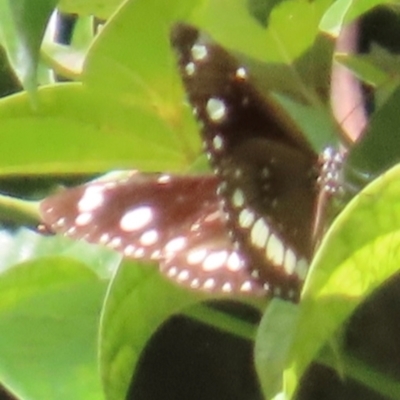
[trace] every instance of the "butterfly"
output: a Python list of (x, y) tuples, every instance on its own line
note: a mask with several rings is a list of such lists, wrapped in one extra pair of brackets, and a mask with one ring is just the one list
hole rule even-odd
[(174, 26), (171, 33), (171, 44), (177, 56), (178, 67), (194, 114), (202, 126), (201, 137), (214, 174), (206, 175), (145, 174), (134, 171), (126, 180), (94, 182), (66, 190), (43, 200), (40, 206), (43, 221), (53, 231), (63, 233), (71, 237), (109, 246), (128, 257), (158, 261), (161, 272), (173, 280), (190, 288), (229, 294), (273, 295), (294, 301), (298, 300), (314, 249), (315, 242), (313, 235), (317, 201), (320, 195), (318, 181), (321, 177), (321, 167), (318, 155), (303, 136), (293, 129), (291, 125), (277, 120), (274, 109), (259, 92), (247, 69), (242, 66), (234, 56), (195, 27), (180, 23)]

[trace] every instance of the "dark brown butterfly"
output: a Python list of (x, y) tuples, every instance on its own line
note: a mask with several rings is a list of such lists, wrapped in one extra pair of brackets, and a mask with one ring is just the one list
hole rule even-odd
[(238, 63), (237, 59), (194, 27), (178, 23), (172, 31), (171, 41), (178, 58), (178, 65), (188, 97), (197, 118), (202, 125), (202, 137), (214, 174), (205, 176), (149, 175), (135, 173), (125, 181), (98, 182), (68, 190), (42, 201), (41, 208), (44, 222), (55, 231), (96, 243), (102, 243), (130, 257), (159, 260), (162, 272), (179, 283), (192, 288), (236, 294), (240, 293), (271, 294), (294, 301), (298, 300), (301, 287), (307, 273), (314, 246), (313, 234), (316, 204), (319, 193), (317, 182), (320, 166), (318, 156), (302, 135), (297, 133), (290, 125), (277, 120), (274, 109), (258, 91), (249, 71)]

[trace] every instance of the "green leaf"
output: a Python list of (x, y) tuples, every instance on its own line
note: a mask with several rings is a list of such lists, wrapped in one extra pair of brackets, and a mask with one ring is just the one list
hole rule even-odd
[[(275, 6), (271, 13), (267, 29), (258, 24), (248, 10), (248, 0), (235, 0), (228, 3), (223, 0), (205, 1), (203, 7), (196, 9), (190, 17), (190, 21), (206, 30), (218, 41), (224, 46), (243, 53), (258, 60), (266, 62), (283, 62), (290, 64), (305, 51), (311, 47), (318, 33), (318, 24), (327, 7), (331, 4), (332, 0), (318, 0), (311, 3), (294, 1), (286, 1)], [(221, 25), (221, 15), (224, 15), (224, 23)]]
[(289, 350), (294, 336), (297, 323), (299, 310), (297, 305), (277, 299), (273, 299), (270, 303), (262, 319), (258, 330), (254, 349), (256, 370), (266, 399), (270, 399), (282, 392), (282, 378), (288, 355)]
[(42, 55), (43, 59), (52, 69), (58, 75), (74, 81), (79, 79), (80, 76), (85, 55), (85, 51), (81, 49), (76, 49), (68, 46), (50, 42), (51, 43), (45, 43), (42, 48)]
[(191, 292), (174, 285), (161, 276), (156, 268), (138, 263), (125, 261), (122, 265), (113, 281), (107, 296), (102, 318), (100, 340), (100, 365), (104, 388), (107, 399), (114, 400), (125, 398), (131, 380), (141, 354), (148, 341), (160, 325), (172, 315), (178, 313), (185, 308), (196, 303), (205, 298), (204, 294)]
[(335, 37), (338, 36), (344, 25), (348, 24), (379, 5), (387, 4), (387, 1), (377, 0), (365, 0), (361, 1), (355, 0), (340, 0), (333, 2), (330, 8), (326, 10), (323, 17), (320, 22), (320, 30)]
[(22, 90), (22, 87), (10, 64), (5, 50), (0, 44), (0, 72), (1, 76), (0, 85), (0, 98)]
[(357, 78), (362, 80), (370, 85), (377, 86), (384, 84), (388, 79), (388, 75), (378, 65), (374, 65), (371, 61), (370, 56), (360, 55), (362, 56), (357, 56), (345, 54), (339, 54), (335, 56), (335, 60), (341, 64), (345, 66), (353, 72)]
[(390, 5), (391, 3), (386, 0), (366, 0), (360, 1), (356, 0), (352, 0), (351, 5), (347, 14), (344, 22), (347, 23), (351, 22), (375, 8), (376, 7), (382, 5)]
[(375, 289), (397, 271), (400, 262), (398, 249), (400, 244), (400, 205), (398, 201), (400, 194), (400, 167), (395, 167), (376, 180), (352, 200), (334, 223), (324, 239), (312, 265), (310, 273), (307, 279), (300, 308), (299, 321), (291, 351), (289, 366), (285, 372), (286, 392), (292, 394), (300, 377), (322, 347), (361, 302)]
[(343, 26), (345, 16), (352, 4), (352, 0), (338, 0), (331, 5), (326, 11), (323, 16), (320, 22), (320, 30), (332, 36), (337, 37), (341, 31)]
[(35, 92), (37, 83), (36, 74), (39, 58), (39, 53), (42, 40), (48, 21), (53, 10), (57, 3), (57, 0), (35, 0), (34, 2), (29, 0), (0, 0), (0, 14), (2, 15), (0, 27), (1, 38), (12, 64), (24, 87), (32, 96)]
[[(97, 367), (96, 339), (101, 307), (107, 283), (99, 279), (97, 275), (80, 262), (64, 257), (42, 257), (34, 260), (17, 263), (21, 259), (39, 254), (42, 239), (36, 235), (38, 239), (34, 242), (25, 239), (25, 245), (21, 245), (22, 238), (17, 242), (8, 237), (9, 245), (2, 247), (2, 258), (3, 268), (9, 263), (8, 269), (0, 274), (0, 325), (2, 333), (0, 339), (0, 380), (17, 398), (32, 399), (54, 398), (61, 399), (89, 399), (98, 400), (103, 398)], [(2, 244), (7, 236), (2, 235)]]
[(3, 244), (0, 252), (0, 273), (19, 263), (29, 260), (39, 260), (43, 257), (60, 257), (64, 259), (68, 258), (85, 264), (87, 268), (91, 269), (99, 278), (108, 279), (114, 274), (121, 261), (121, 255), (102, 246), (89, 244), (85, 242), (73, 240), (62, 236), (45, 236), (39, 235), (32, 231), (27, 229), (19, 229), (16, 235), (11, 235), (4, 230), (0, 230), (0, 242)]
[(41, 53), (44, 63), (58, 76), (74, 81), (79, 81), (86, 55), (96, 36), (94, 28), (95, 21), (93, 16), (89, 17), (81, 17), (74, 20), (73, 28), (71, 28), (71, 38), (68, 45), (54, 42), (54, 36), (51, 30), (47, 31), (42, 44)]
[(348, 68), (361, 81), (375, 88), (374, 97), (374, 114), (382, 107), (399, 86), (400, 78), (399, 72), (400, 62), (400, 57), (388, 51), (377, 44), (371, 44), (370, 53), (362, 55), (344, 54), (339, 54), (335, 56), (335, 60)]
[[(163, 136), (172, 139), (187, 159), (193, 161), (200, 147), (198, 132), (190, 109), (182, 101), (184, 96), (180, 77), (177, 72), (176, 60), (170, 46), (169, 39), (170, 29), (173, 23), (184, 18), (196, 4), (196, 2), (185, 2), (181, 0), (166, 3), (158, 0), (130, 2), (126, 3), (109, 23), (105, 26), (87, 57), (83, 73), (83, 80), (86, 86), (95, 92), (100, 90), (102, 95), (115, 104), (121, 107), (140, 110), (147, 113), (164, 125), (166, 130), (173, 132), (173, 136)], [(133, 119), (132, 126), (136, 126)], [(120, 38), (130, 38), (124, 40)]]
[(62, 12), (88, 16), (89, 15), (94, 15), (99, 18), (106, 19), (110, 17), (115, 11), (123, 2), (123, 0), (60, 0), (58, 7)]
[(121, 105), (113, 103), (106, 97), (90, 92), (79, 84), (62, 84), (38, 90), (38, 111), (32, 110), (25, 93), (0, 100), (0, 116), (2, 123), (0, 134), (0, 171), (5, 174), (22, 173), (98, 172), (106, 170), (126, 168), (139, 168), (143, 170), (181, 170), (187, 167), (188, 161), (182, 153), (182, 144), (177, 137), (175, 131), (160, 118), (155, 119), (153, 113), (141, 107), (134, 107), (130, 104)]
[(400, 135), (397, 134), (400, 121), (399, 107), (400, 103), (400, 90), (397, 88), (388, 100), (373, 116), (364, 135), (356, 146), (351, 150), (347, 160), (348, 168), (350, 174), (354, 171), (355, 173), (359, 172), (370, 178), (378, 175), (394, 165), (400, 161), (399, 151), (400, 145)]

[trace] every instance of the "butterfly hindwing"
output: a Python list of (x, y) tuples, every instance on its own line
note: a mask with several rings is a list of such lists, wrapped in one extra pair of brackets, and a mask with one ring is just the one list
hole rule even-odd
[(187, 251), (181, 252), (167, 256), (160, 263), (160, 268), (162, 272), (179, 283), (184, 284), (193, 289), (201, 289), (212, 292), (224, 294), (250, 294), (256, 296), (265, 296), (267, 293), (260, 283), (250, 275), (248, 266), (240, 253), (235, 249), (234, 245), (229, 237), (220, 211), (211, 211), (203, 215), (192, 225), (192, 229), (188, 232), (186, 238), (190, 245)]

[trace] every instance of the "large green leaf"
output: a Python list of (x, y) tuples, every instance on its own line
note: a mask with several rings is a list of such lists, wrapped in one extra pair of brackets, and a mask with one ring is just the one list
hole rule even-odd
[[(96, 352), (95, 342), (100, 308), (106, 286), (96, 279), (82, 279), (82, 265), (77, 268), (69, 261), (64, 263), (57, 259), (57, 261), (52, 260), (33, 262), (11, 271), (1, 278), (2, 293), (0, 299), (3, 305), (7, 303), (7, 297), (12, 296), (18, 300), (4, 307), (0, 315), (1, 337), (0, 342), (1, 366), (1, 382), (20, 398), (42, 399), (47, 398), (69, 399), (76, 398), (97, 400), (102, 398), (101, 386), (97, 375)], [(15, 290), (15, 285), (22, 285), (25, 278), (30, 280), (27, 289), (31, 292), (24, 299), (22, 286)], [(63, 274), (66, 270), (70, 276), (76, 269), (76, 277), (71, 281), (65, 280)], [(62, 284), (54, 287), (55, 277), (62, 278)]]
[[(101, 280), (97, 274), (80, 261), (60, 255), (60, 246), (32, 233), (22, 231), (13, 237), (2, 232), (1, 237), (2, 244), (1, 255), (0, 294), (0, 380), (11, 392), (21, 399), (89, 399), (98, 400), (103, 398), (102, 390), (98, 374), (96, 342), (101, 306), (105, 294), (106, 282)], [(45, 251), (48, 256), (40, 256)]]
[[(248, 1), (244, 0), (229, 1), (225, 0), (203, 1), (203, 6), (195, 10), (190, 17), (190, 21), (207, 30), (217, 40), (227, 47), (243, 53), (256, 59), (266, 62), (280, 62), (291, 63), (312, 45), (318, 33), (318, 24), (325, 10), (333, 2), (329, 0), (319, 0), (311, 3), (294, 1), (282, 2), (274, 8), (269, 18), (267, 29), (260, 24), (251, 14)], [(225, 16), (221, 24), (221, 15)]]
[(300, 306), (299, 321), (291, 351), (289, 366), (285, 374), (287, 391), (292, 394), (302, 373), (327, 341), (361, 302), (375, 289), (398, 270), (400, 263), (398, 248), (400, 244), (400, 204), (398, 200), (400, 195), (400, 167), (395, 167), (374, 182), (353, 199), (334, 223), (323, 241), (314, 261), (304, 289), (304, 295)]
[(152, 113), (140, 107), (110, 103), (109, 99), (99, 94), (95, 95), (80, 84), (63, 84), (42, 89), (38, 93), (38, 111), (33, 110), (25, 94), (13, 96), (0, 101), (0, 116), (2, 123), (0, 130), (0, 169), (2, 173), (82, 172), (107, 170), (121, 168), (139, 168), (145, 170), (183, 170), (188, 162), (182, 151), (181, 144), (174, 130), (161, 119), (154, 118)]
[(108, 293), (102, 317), (100, 347), (100, 357), (102, 378), (107, 399), (116, 400), (125, 398), (131, 380), (140, 356), (150, 338), (165, 320), (186, 307), (194, 304), (205, 297), (198, 293), (193, 293), (177, 287), (160, 276), (156, 268), (132, 262), (127, 262), (122, 265), (114, 279)]
[[(104, 28), (87, 56), (83, 74), (83, 81), (92, 92), (99, 92), (117, 106), (148, 113), (155, 120), (164, 125), (166, 131), (159, 136), (171, 140), (188, 161), (192, 161), (199, 148), (199, 139), (194, 120), (188, 107), (183, 105), (183, 94), (181, 82), (177, 72), (176, 60), (169, 44), (169, 35), (171, 27), (178, 20), (185, 19), (198, 2), (187, 2), (180, 0), (166, 3), (159, 0), (128, 2)], [(132, 128), (136, 126), (136, 121), (132, 115)], [(173, 134), (168, 134), (167, 129)]]

